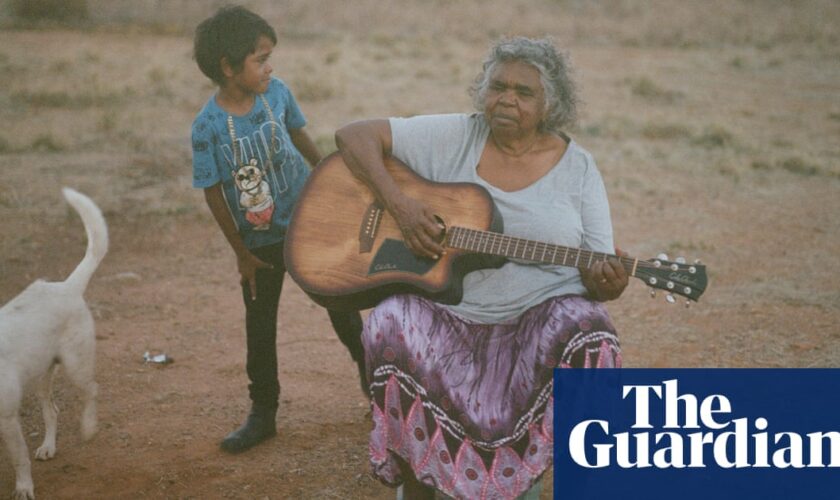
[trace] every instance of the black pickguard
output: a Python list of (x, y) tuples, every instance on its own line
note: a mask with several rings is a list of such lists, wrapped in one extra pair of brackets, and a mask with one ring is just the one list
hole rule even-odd
[(400, 271), (413, 273), (418, 275), (422, 275), (429, 271), (438, 261), (431, 259), (417, 256), (405, 245), (403, 241), (387, 238), (383, 243), (372, 260), (371, 264), (368, 271), (368, 275), (372, 275), (380, 272), (395, 271)]

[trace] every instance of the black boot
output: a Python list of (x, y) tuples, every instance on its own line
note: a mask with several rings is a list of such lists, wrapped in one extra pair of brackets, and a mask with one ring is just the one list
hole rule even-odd
[(254, 404), (244, 424), (237, 429), (226, 436), (222, 441), (220, 445), (221, 449), (229, 453), (239, 453), (245, 451), (258, 444), (276, 435), (276, 426), (275, 421), (277, 409)]

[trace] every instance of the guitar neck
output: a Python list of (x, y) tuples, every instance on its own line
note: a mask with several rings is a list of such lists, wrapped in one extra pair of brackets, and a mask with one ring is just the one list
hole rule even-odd
[(621, 264), (630, 276), (636, 276), (637, 267), (641, 264), (637, 259), (621, 257), (611, 254), (529, 240), (492, 232), (458, 227), (453, 227), (448, 230), (445, 242), (446, 246), (475, 253), (479, 253), (518, 259), (541, 263), (588, 269), (597, 262), (613, 258), (618, 259)]

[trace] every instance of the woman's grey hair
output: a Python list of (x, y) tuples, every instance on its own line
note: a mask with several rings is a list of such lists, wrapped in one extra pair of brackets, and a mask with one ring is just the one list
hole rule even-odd
[(577, 99), (575, 85), (571, 78), (571, 69), (565, 56), (557, 51), (550, 38), (534, 39), (523, 37), (515, 37), (498, 41), (490, 50), (483, 64), (482, 70), (478, 75), (469, 90), (476, 110), (483, 111), (486, 95), (493, 72), (500, 63), (512, 61), (520, 61), (531, 65), (538, 70), (544, 93), (545, 117), (540, 126), (540, 131), (558, 133), (565, 127), (573, 125), (577, 118)]

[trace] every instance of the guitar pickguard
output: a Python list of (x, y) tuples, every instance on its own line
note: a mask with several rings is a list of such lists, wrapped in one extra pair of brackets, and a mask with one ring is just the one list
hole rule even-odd
[(395, 271), (407, 272), (422, 275), (429, 271), (437, 262), (432, 259), (420, 257), (414, 254), (402, 241), (393, 239), (385, 239), (372, 261), (368, 271), (368, 275), (372, 275), (380, 272)]

